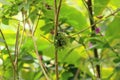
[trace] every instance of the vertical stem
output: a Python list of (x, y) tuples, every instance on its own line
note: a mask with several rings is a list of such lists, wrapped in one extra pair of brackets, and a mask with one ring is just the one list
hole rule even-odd
[[(55, 38), (54, 39), (54, 43), (56, 40), (56, 36), (59, 36), (57, 35), (58, 33), (58, 29), (59, 19), (59, 15), (61, 6), (62, 0), (59, 1), (59, 4), (57, 8), (57, 0), (54, 0), (54, 28), (55, 32), (54, 36)], [(58, 50), (56, 46), (55, 49), (55, 70), (56, 76), (56, 80), (59, 80), (59, 76), (58, 67)]]
[(55, 47), (55, 70), (56, 76), (56, 80), (59, 80), (59, 76), (58, 67), (58, 51)]
[[(90, 24), (91, 25), (95, 24), (93, 16), (92, 4), (92, 0), (88, 0), (87, 3), (88, 8), (89, 12), (89, 16)], [(101, 77), (100, 70), (100, 65), (96, 65), (97, 78), (100, 78)], [(97, 48), (94, 48), (93, 53), (94, 51), (94, 57), (99, 59), (99, 57), (98, 53)], [(91, 30), (94, 32), (95, 32), (96, 25), (95, 25), (91, 27)], [(93, 33), (91, 36), (92, 37), (96, 36), (95, 35), (95, 33)], [(95, 44), (97, 43), (92, 43)]]
[(55, 4), (54, 8), (55, 6), (54, 13), (54, 24), (55, 32), (55, 37), (57, 34), (58, 28), (57, 30), (58, 26), (57, 28), (58, 24), (57, 19), (58, 14), (57, 16), (57, 2), (58, 1), (54, 0), (54, 6)]
[[(57, 25), (58, 27), (57, 16), (57, 2), (58, 1), (54, 0), (55, 7), (54, 14), (54, 26), (55, 30), (54, 28), (55, 33), (54, 35), (56, 38), (57, 34), (57, 30), (58, 32)], [(55, 49), (55, 54), (54, 52), (55, 58), (55, 68), (56, 80), (60, 80), (59, 79), (58, 66), (58, 51), (56, 46)], [(55, 43), (55, 38), (54, 41)]]
[(18, 23), (18, 26), (16, 36), (15, 51), (15, 61), (14, 61), (16, 72), (17, 79), (19, 80), (19, 77), (18, 72), (19, 74), (18, 69), (18, 56), (19, 50), (18, 49), (19, 43), (18, 45), (19, 40), (18, 42), (19, 38), (19, 29), (20, 23)]

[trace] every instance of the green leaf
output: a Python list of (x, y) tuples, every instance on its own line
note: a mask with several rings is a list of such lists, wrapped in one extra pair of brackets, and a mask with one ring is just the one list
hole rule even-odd
[(14, 30), (15, 30), (13, 26), (12, 27), (4, 24), (1, 24), (0, 27), (1, 28), (5, 38), (8, 45), (14, 45), (15, 43), (15, 38), (16, 34)]
[(39, 71), (35, 73), (34, 76), (34, 80), (39, 80), (41, 75), (42, 75), (42, 72), (39, 72)]
[(52, 9), (50, 5), (46, 5), (49, 6), (50, 9), (49, 9), (45, 6), (42, 10), (44, 14), (44, 17), (43, 17), (46, 21), (46, 19), (51, 20), (55, 19), (54, 18), (54, 12), (53, 7)]
[(42, 75), (42, 72), (39, 71), (35, 73), (34, 76), (34, 80), (39, 80), (41, 75)]
[(82, 12), (81, 12), (75, 8), (72, 7), (65, 4), (63, 5), (62, 5), (60, 13), (60, 17), (61, 21), (62, 19), (67, 21), (64, 21), (73, 27), (77, 29), (83, 29), (86, 25), (87, 27), (87, 21), (85, 17)]
[(93, 42), (103, 43), (103, 42), (100, 37), (90, 37), (92, 38), (88, 38), (87, 37), (86, 42), (92, 42), (95, 43)]
[(103, 1), (99, 0), (94, 0), (94, 14), (95, 16), (100, 15), (107, 6), (107, 4), (111, 1), (109, 0), (101, 0)]
[(116, 72), (120, 71), (120, 66), (116, 66), (115, 69)]
[(49, 45), (47, 48), (43, 49), (43, 55), (48, 56), (46, 57), (54, 58), (54, 45)]
[(47, 23), (42, 27), (40, 28), (43, 32), (44, 30), (44, 34), (50, 33), (53, 28), (53, 23)]
[(74, 75), (70, 72), (65, 72), (61, 74), (63, 75), (62, 76), (60, 80), (68, 80), (68, 78), (73, 76)]
[(10, 24), (9, 23), (9, 19), (4, 17), (2, 19), (2, 23), (6, 25)]
[(6, 4), (10, 4), (5, 0), (0, 0), (0, 4), (1, 3), (5, 5)]
[(33, 63), (34, 61), (34, 57), (33, 59), (32, 55), (28, 54), (24, 54), (26, 55), (23, 55), (22, 60), (23, 62), (28, 63)]
[(7, 80), (11, 79), (9, 80), (13, 80), (13, 76), (12, 78), (13, 74), (9, 74), (14, 72), (13, 71), (11, 68), (7, 68), (7, 69), (4, 74), (5, 79)]
[(70, 39), (71, 44), (75, 39), (75, 37), (73, 37), (71, 38)]
[(37, 16), (38, 11), (39, 10), (35, 9), (34, 10), (30, 12), (29, 17), (30, 17), (32, 22), (34, 23), (34, 22), (38, 15)]
[(35, 72), (31, 70), (30, 71), (22, 70), (22, 74), (21, 75), (24, 80), (35, 80), (33, 79), (34, 75)]
[(112, 61), (115, 63), (120, 63), (120, 58), (117, 58)]
[(119, 23), (120, 19), (120, 12), (119, 14), (115, 16), (114, 20), (109, 24), (107, 28), (106, 35), (107, 36), (112, 39), (117, 39), (115, 38), (119, 39), (120, 37), (120, 29), (119, 31), (120, 27), (120, 21)]
[(118, 7), (120, 7), (119, 3), (120, 5), (120, 0), (110, 0), (110, 4), (113, 6)]
[(107, 42), (108, 43), (104, 43), (103, 47), (106, 48), (110, 48), (110, 44)]
[(4, 43), (4, 40), (1, 38), (0, 37), (0, 42)]

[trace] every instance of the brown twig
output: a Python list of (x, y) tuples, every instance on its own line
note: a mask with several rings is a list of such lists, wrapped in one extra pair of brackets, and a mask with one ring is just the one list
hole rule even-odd
[[(93, 4), (92, 6), (92, 0), (89, 0), (85, 3), (87, 3), (87, 6), (89, 15), (90, 25), (91, 25), (95, 24), (93, 16), (93, 12), (92, 8)], [(96, 71), (97, 73), (96, 74), (98, 79), (102, 78), (101, 77), (101, 74), (100, 65), (96, 65)], [(97, 48), (95, 48), (93, 49), (94, 55), (94, 57), (98, 59), (99, 59), (98, 51)], [(95, 25), (91, 27), (91, 31), (95, 32), (96, 25)], [(90, 37), (93, 37), (97, 34), (94, 33), (90, 35), (92, 36)], [(97, 42), (92, 43), (95, 45), (96, 43)]]
[[(59, 23), (58, 25), (59, 19), (59, 15), (62, 2), (62, 0), (59, 1), (59, 4), (57, 8), (57, 0), (54, 0), (54, 28), (55, 34), (54, 35), (55, 39), (54, 37), (54, 42), (56, 42), (56, 38), (58, 33), (58, 27)], [(56, 46), (55, 49), (55, 70), (56, 76), (56, 80), (59, 80), (59, 76), (58, 65), (58, 50)]]

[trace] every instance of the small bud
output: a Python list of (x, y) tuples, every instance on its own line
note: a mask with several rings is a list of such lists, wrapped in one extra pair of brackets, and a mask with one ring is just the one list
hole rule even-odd
[(97, 19), (102, 19), (103, 17), (104, 16), (100, 15), (95, 17), (99, 18)]
[(54, 30), (51, 30), (50, 32), (53, 36), (54, 34)]
[(100, 33), (100, 28), (97, 27), (95, 30), (96, 34)]
[(51, 10), (52, 9), (50, 5), (46, 4), (45, 3), (45, 7), (49, 10)]
[(89, 48), (92, 48), (93, 46), (93, 45), (90, 41), (88, 45), (89, 45)]
[(44, 60), (43, 59), (42, 55), (39, 56), (40, 60)]

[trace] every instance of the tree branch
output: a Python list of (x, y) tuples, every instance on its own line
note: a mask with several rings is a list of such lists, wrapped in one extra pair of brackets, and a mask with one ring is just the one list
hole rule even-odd
[[(87, 3), (89, 16), (90, 24), (91, 25), (95, 24), (93, 16), (92, 4), (92, 0), (89, 0), (85, 3)], [(101, 79), (99, 78), (101, 78), (101, 74), (99, 73), (101, 73), (100, 69), (100, 65), (96, 65), (97, 78)], [(99, 59), (98, 51), (97, 48), (95, 48), (93, 49), (94, 55), (94, 57), (98, 59)], [(95, 25), (91, 27), (91, 31), (94, 32), (95, 32), (96, 25)], [(93, 37), (97, 34), (94, 33), (90, 35), (92, 36), (90, 37)], [(96, 43), (97, 42), (92, 43), (95, 45)]]
[[(61, 6), (62, 0), (59, 1), (59, 4), (57, 8), (57, 0), (54, 0), (54, 28), (55, 32), (54, 37), (54, 44), (56, 41), (56, 39), (58, 32), (59, 19), (59, 15)], [(58, 67), (58, 50), (56, 46), (55, 47), (55, 70), (56, 76), (56, 80), (59, 80), (59, 76)]]

